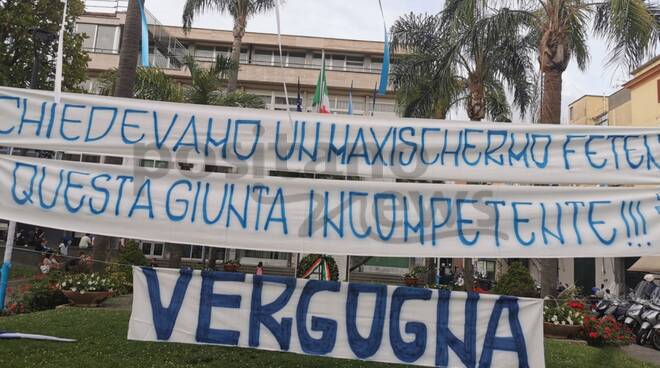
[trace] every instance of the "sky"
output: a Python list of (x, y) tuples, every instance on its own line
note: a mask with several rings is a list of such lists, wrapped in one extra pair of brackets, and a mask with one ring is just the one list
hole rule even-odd
[[(383, 26), (379, 11), (377, 0), (287, 0), (281, 9), (281, 33), (286, 34), (383, 41)], [(568, 117), (567, 108), (569, 103), (585, 94), (608, 95), (619, 89), (630, 77), (621, 70), (606, 65), (608, 51), (605, 42), (590, 36), (589, 44), (591, 56), (591, 61), (584, 72), (580, 71), (572, 61), (564, 75), (562, 97), (564, 110), (561, 116), (565, 123)], [(382, 0), (383, 7), (388, 27), (400, 16), (410, 12), (419, 13), (438, 13), (442, 8), (443, 0)], [(164, 25), (181, 25), (181, 17), (185, 0), (146, 0), (146, 8)], [(232, 30), (232, 21), (231, 16), (214, 12), (210, 12), (196, 18), (192, 27)], [(249, 18), (247, 31), (257, 32), (276, 33), (276, 19), (274, 11)], [(461, 111), (454, 118), (465, 118)]]

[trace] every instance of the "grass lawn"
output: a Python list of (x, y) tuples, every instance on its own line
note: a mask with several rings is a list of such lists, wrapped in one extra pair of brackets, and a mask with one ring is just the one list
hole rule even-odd
[[(303, 356), (295, 354), (260, 351), (251, 349), (127, 341), (127, 332), (129, 312), (124, 310), (64, 308), (42, 312), (8, 317), (0, 317), (0, 330), (10, 330), (28, 333), (39, 333), (78, 339), (74, 344), (18, 340), (0, 341), (0, 368), (35, 367), (41, 368), (56, 367), (213, 367), (225, 366), (234, 368), (251, 367), (397, 367), (391, 365), (336, 359)], [(652, 367), (629, 358), (617, 349), (600, 349), (565, 342), (547, 341), (545, 345), (547, 368), (565, 367), (597, 368), (606, 367), (628, 368), (637, 367)]]

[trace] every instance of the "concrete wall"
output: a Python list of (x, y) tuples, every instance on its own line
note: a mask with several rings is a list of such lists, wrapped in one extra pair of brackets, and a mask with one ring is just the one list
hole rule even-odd
[(660, 70), (654, 77), (650, 78), (631, 89), (631, 112), (633, 124), (639, 126), (660, 126), (660, 103), (658, 97), (659, 90)]
[(595, 118), (600, 115), (608, 111), (608, 98), (605, 96), (597, 96), (587, 95), (569, 104), (569, 118), (570, 124), (583, 125), (594, 125), (596, 121)]

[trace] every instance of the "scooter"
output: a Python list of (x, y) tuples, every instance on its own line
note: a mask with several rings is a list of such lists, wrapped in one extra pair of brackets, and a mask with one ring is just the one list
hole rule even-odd
[(635, 288), (633, 299), (633, 304), (628, 308), (624, 322), (627, 327), (630, 328), (635, 336), (638, 334), (643, 322), (642, 317), (642, 313), (647, 303), (647, 301), (651, 294), (657, 287), (654, 283), (652, 278), (649, 280), (642, 280)]
[(640, 345), (644, 345), (654, 340), (655, 326), (660, 323), (660, 288), (655, 288), (649, 299), (646, 303), (646, 306), (641, 314), (641, 324), (639, 330), (636, 335), (636, 342)]
[(660, 350), (660, 323), (659, 323), (654, 326), (654, 332), (652, 337), (651, 338), (651, 344), (656, 350)]

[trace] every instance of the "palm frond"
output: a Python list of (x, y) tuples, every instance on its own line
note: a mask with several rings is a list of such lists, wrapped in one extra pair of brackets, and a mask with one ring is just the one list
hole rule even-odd
[(625, 66), (630, 70), (639, 66), (644, 59), (655, 52), (659, 34), (658, 22), (653, 13), (653, 5), (642, 0), (610, 0), (595, 5), (594, 28), (595, 32), (606, 39), (610, 50), (608, 65), (616, 64)]

